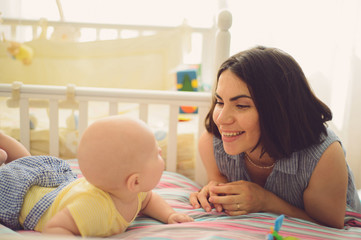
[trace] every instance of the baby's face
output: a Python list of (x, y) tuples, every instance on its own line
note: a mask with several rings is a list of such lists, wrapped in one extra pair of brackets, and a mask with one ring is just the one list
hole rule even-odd
[(148, 159), (146, 159), (145, 164), (144, 173), (146, 182), (146, 186), (148, 192), (149, 191), (156, 187), (161, 177), (164, 170), (164, 161), (161, 155), (161, 149), (158, 145), (156, 141), (154, 139), (154, 146), (150, 152), (149, 151)]

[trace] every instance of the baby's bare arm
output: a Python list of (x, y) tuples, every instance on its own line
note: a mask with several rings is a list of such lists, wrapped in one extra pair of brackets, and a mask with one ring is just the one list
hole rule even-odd
[(47, 223), (42, 231), (42, 233), (52, 234), (73, 235), (80, 235), (80, 233), (76, 224), (68, 209), (66, 208), (65, 208), (59, 212)]
[(0, 148), (4, 150), (7, 154), (7, 158), (6, 163), (8, 163), (12, 161), (21, 157), (30, 156), (30, 154), (26, 148), (19, 142), (15, 139), (11, 137), (0, 131)]
[(175, 212), (175, 210), (161, 197), (157, 194), (153, 192), (150, 191), (147, 196), (143, 203), (141, 212), (151, 217), (159, 220), (165, 223), (175, 223), (188, 222), (193, 221), (193, 218), (192, 218), (185, 214)]

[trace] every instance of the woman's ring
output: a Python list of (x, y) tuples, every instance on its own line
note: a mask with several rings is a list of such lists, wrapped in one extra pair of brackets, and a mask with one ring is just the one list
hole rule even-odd
[(237, 205), (237, 210), (240, 210), (240, 204), (238, 202), (237, 204), (236, 207)]

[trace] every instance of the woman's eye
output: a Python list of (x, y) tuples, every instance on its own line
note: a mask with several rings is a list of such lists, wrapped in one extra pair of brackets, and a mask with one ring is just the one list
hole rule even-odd
[(223, 105), (223, 102), (222, 102), (218, 100), (216, 100), (215, 103), (217, 105)]
[(242, 109), (248, 108), (251, 106), (247, 105), (237, 105), (236, 104), (237, 108)]

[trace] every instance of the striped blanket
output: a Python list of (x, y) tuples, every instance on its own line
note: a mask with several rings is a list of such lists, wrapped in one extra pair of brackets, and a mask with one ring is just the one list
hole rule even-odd
[[(242, 216), (238, 216), (232, 217), (222, 213), (211, 212), (207, 213), (201, 209), (193, 209), (189, 203), (188, 197), (191, 192), (199, 190), (200, 186), (193, 181), (177, 173), (165, 172), (164, 173), (160, 182), (154, 191), (163, 197), (176, 211), (183, 212), (192, 216), (195, 220), (194, 222), (178, 224), (164, 224), (151, 218), (144, 216), (139, 216), (131, 225), (126, 232), (110, 237), (118, 239), (210, 239), (266, 239), (266, 235), (270, 232), (270, 227), (274, 226), (274, 222), (278, 215), (270, 213), (254, 213)], [(295, 218), (285, 217), (281, 228), (279, 234), (284, 237), (291, 236), (301, 239), (340, 239), (345, 240), (350, 239), (361, 240), (361, 214), (351, 212), (347, 212), (345, 220), (346, 224), (344, 229), (339, 229), (331, 228)], [(0, 227), (0, 239), (6, 235), (6, 239), (10, 239), (9, 229)], [(77, 161), (72, 161), (70, 165), (81, 177), (81, 173), (77, 169)], [(35, 239), (39, 239), (39, 234), (34, 234)], [(29, 239), (29, 234), (26, 234), (26, 239)], [(5, 235), (1, 234), (6, 231)]]

